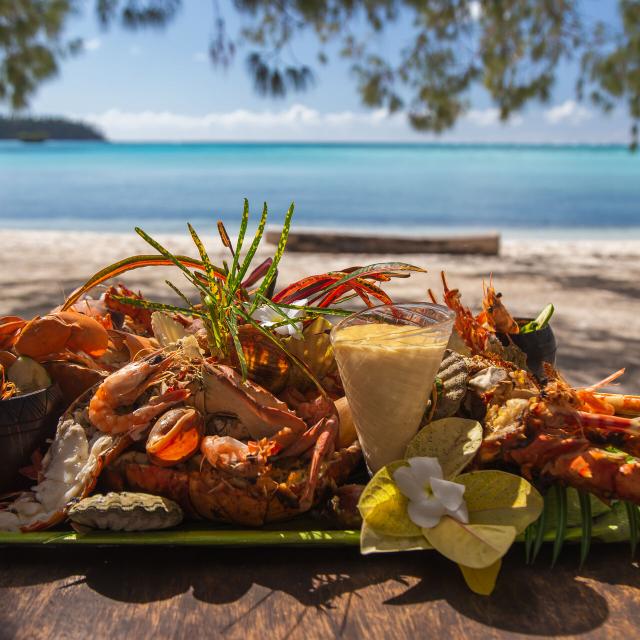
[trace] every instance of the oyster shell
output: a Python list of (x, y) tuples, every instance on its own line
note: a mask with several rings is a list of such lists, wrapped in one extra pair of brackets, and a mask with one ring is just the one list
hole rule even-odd
[(71, 507), (68, 512), (68, 517), (74, 524), (86, 527), (119, 531), (138, 531), (163, 529), (175, 526), (183, 520), (183, 513), (178, 504), (169, 499), (144, 493), (128, 492), (110, 492), (105, 495), (97, 494), (81, 500)]

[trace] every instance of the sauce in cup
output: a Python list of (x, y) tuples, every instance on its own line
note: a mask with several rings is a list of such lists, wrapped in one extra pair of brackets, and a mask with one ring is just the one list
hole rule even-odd
[(338, 367), (368, 468), (373, 473), (389, 462), (403, 458), (406, 446), (418, 430), (453, 326), (453, 312), (439, 305), (421, 303), (402, 305), (386, 305), (365, 310), (347, 318), (333, 328), (331, 336)]

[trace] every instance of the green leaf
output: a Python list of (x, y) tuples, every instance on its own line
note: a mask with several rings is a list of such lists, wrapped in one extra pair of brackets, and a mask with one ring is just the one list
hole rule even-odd
[(554, 312), (554, 308), (553, 304), (550, 304), (545, 307), (535, 319), (520, 327), (519, 332), (522, 333), (531, 333), (542, 329), (547, 326)]
[[(267, 221), (268, 213), (267, 203), (265, 202), (263, 206), (263, 211), (253, 240), (237, 275), (237, 283), (241, 283), (249, 268), (262, 239)], [(248, 213), (248, 202), (245, 198), (245, 208)]]
[(285, 249), (288, 237), (295, 206), (292, 201), (285, 217), (281, 234), (273, 261), (257, 291), (255, 299), (251, 310), (254, 311), (257, 305), (257, 299), (265, 294), (269, 287), (277, 271), (278, 266)]
[(548, 511), (547, 502), (548, 493), (544, 500), (542, 511), (536, 523), (536, 530), (531, 561), (533, 563), (536, 559), (539, 552), (542, 546), (546, 529), (546, 523)]
[(229, 332), (231, 336), (241, 369), (242, 380), (246, 382), (248, 371), (247, 364), (243, 349), (239, 337), (238, 327), (236, 318), (232, 309), (232, 312), (228, 314), (227, 319), (229, 327)]
[(452, 561), (473, 569), (482, 569), (490, 566), (504, 556), (516, 538), (516, 530), (514, 526), (475, 524), (465, 524), (445, 515), (435, 527), (427, 529), (422, 529), (423, 534), (430, 544), (439, 552)]
[(525, 537), (524, 541), (525, 545), (525, 563), (530, 565), (532, 554), (533, 546), (535, 539), (535, 523), (531, 523), (525, 530)]
[(135, 298), (125, 296), (113, 295), (114, 299), (125, 304), (154, 311), (160, 311), (183, 314), (188, 316), (192, 316), (206, 318), (207, 314), (192, 307), (190, 308), (181, 307), (174, 305), (154, 302), (143, 299)]
[(187, 306), (190, 309), (193, 305), (192, 303), (186, 296), (178, 287), (168, 280), (165, 280), (165, 282)]
[(580, 490), (579, 495), (581, 514), (582, 519), (581, 526), (582, 532), (580, 552), (580, 568), (582, 569), (584, 565), (590, 549), (592, 534), (592, 514), (590, 494)]
[(611, 510), (605, 514), (593, 520), (592, 531), (592, 536), (597, 539), (606, 542), (617, 542), (628, 541), (630, 537), (629, 522), (626, 508), (624, 502), (618, 501), (613, 504)]
[(434, 457), (438, 459), (442, 468), (444, 478), (450, 480), (454, 478), (471, 462), (482, 442), (483, 430), (479, 422), (463, 418), (451, 417), (431, 422), (421, 429), (408, 445), (405, 454), (405, 458), (420, 457)]
[(433, 549), (423, 535), (408, 537), (392, 536), (379, 533), (365, 522), (363, 522), (360, 537), (360, 549), (362, 555), (367, 555), (373, 553), (380, 553), (404, 551), (412, 551)]
[(164, 247), (145, 232), (140, 227), (135, 227), (135, 231), (139, 235), (149, 244), (154, 248), (164, 257), (175, 265), (183, 272), (189, 281), (206, 295), (210, 293), (206, 287), (199, 281), (187, 267), (183, 265), (181, 261)]
[(366, 486), (359, 500), (358, 507), (364, 521), (378, 534), (406, 538), (421, 536), (421, 529), (410, 520), (407, 512), (408, 500), (401, 492), (393, 478), (394, 471), (402, 466), (408, 466), (405, 460), (394, 462), (384, 467), (377, 472)]
[[(575, 489), (571, 487), (566, 487), (567, 507), (567, 527), (573, 527), (580, 526), (583, 520), (582, 514), (580, 493)], [(555, 492), (549, 491), (545, 499), (549, 502), (549, 507), (547, 517), (547, 530), (556, 528), (557, 498)], [(592, 517), (597, 517), (609, 511), (611, 507), (592, 494), (588, 494), (591, 509)]]
[(237, 272), (239, 265), (240, 256), (249, 219), (249, 206), (248, 199), (245, 197), (244, 202), (243, 211), (234, 254), (231, 270), (229, 275), (230, 287), (235, 291), (240, 284), (242, 280), (237, 277)]
[(314, 315), (334, 316), (347, 317), (353, 315), (353, 311), (333, 308), (327, 308), (296, 304), (275, 303), (266, 296), (261, 295), (260, 298), (263, 301), (267, 300), (280, 308), (286, 309), (301, 310), (305, 311), (307, 314)]
[(559, 557), (565, 539), (567, 526), (567, 500), (566, 489), (563, 485), (555, 484), (554, 489), (556, 497), (556, 530), (553, 549), (553, 553), (551, 565), (553, 567)]
[(469, 588), (476, 594), (488, 596), (493, 592), (501, 566), (503, 560), (499, 559), (495, 563), (482, 569), (476, 569), (459, 564), (458, 565)]
[(627, 513), (627, 517), (629, 525), (629, 537), (631, 549), (631, 557), (634, 558), (638, 542), (639, 530), (639, 519), (637, 507), (632, 503), (628, 501), (624, 501), (624, 505)]
[(197, 248), (205, 268), (206, 273), (211, 285), (214, 285), (216, 277), (214, 268), (210, 260), (206, 250), (196, 231), (190, 223), (187, 224), (188, 228), (193, 241)]
[(524, 531), (530, 523), (535, 522), (539, 517), (543, 508), (543, 500), (540, 494), (530, 483), (520, 476), (496, 470), (480, 470), (460, 475), (454, 480), (466, 487), (464, 497), (469, 513), (470, 524), (500, 525), (513, 526), (518, 534)]

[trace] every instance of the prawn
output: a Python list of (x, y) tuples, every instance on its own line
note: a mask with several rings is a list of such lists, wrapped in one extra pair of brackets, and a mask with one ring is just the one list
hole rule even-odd
[(143, 405), (129, 412), (120, 412), (122, 408), (132, 405), (151, 386), (159, 382), (163, 374), (172, 362), (172, 358), (161, 354), (156, 354), (150, 357), (130, 363), (106, 378), (97, 389), (90, 401), (88, 411), (89, 420), (97, 429), (110, 434), (129, 433), (146, 429), (151, 423), (153, 419), (165, 412), (165, 410), (189, 397), (190, 393), (187, 389), (174, 389), (153, 397)]

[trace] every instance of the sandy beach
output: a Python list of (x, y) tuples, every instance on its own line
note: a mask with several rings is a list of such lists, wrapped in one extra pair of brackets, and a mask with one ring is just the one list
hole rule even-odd
[[(552, 324), (559, 344), (558, 365), (575, 385), (589, 384), (624, 366), (628, 370), (616, 390), (631, 393), (640, 391), (640, 240), (598, 241), (592, 240), (556, 241), (536, 240), (504, 240), (500, 257), (429, 255), (346, 255), (290, 253), (283, 258), (278, 283), (282, 285), (302, 277), (343, 267), (389, 260), (401, 260), (426, 268), (429, 272), (387, 284), (386, 291), (397, 301), (425, 300), (428, 286), (440, 292), (439, 271), (445, 269), (451, 285), (461, 289), (464, 301), (474, 309), (478, 308), (482, 293), (482, 279), (493, 273), (495, 288), (503, 293), (505, 303), (515, 316), (531, 316), (551, 301), (557, 309)], [(3, 250), (0, 254), (0, 315), (20, 315), (27, 318), (44, 313), (62, 302), (65, 296), (100, 268), (132, 254), (150, 253), (148, 245), (134, 234), (105, 234), (88, 232), (6, 231), (2, 233)], [(172, 300), (171, 292), (164, 283), (166, 277), (179, 284), (182, 277), (174, 268), (162, 269), (142, 269), (126, 275), (122, 281), (153, 299)], [(176, 253), (196, 254), (190, 239), (185, 235), (158, 236), (159, 241)], [(211, 243), (212, 260), (224, 258), (216, 237)], [(265, 245), (256, 258), (266, 258), (273, 247)]]

